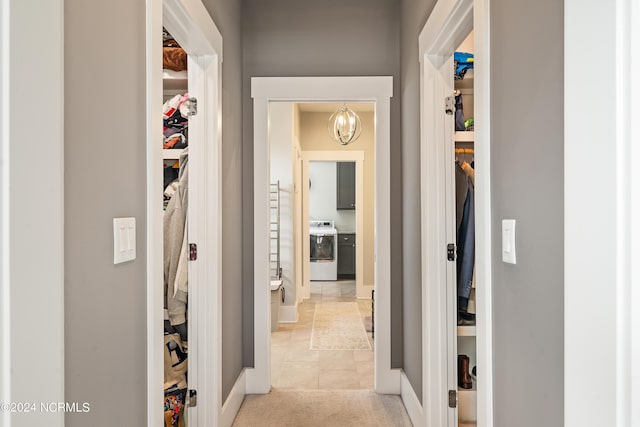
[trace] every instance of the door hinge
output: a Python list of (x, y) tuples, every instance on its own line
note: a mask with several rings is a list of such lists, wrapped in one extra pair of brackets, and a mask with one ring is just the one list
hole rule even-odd
[(453, 115), (453, 114), (455, 110), (455, 104), (454, 97), (452, 96), (447, 96), (449, 97), (445, 97), (445, 113), (448, 115)]
[(189, 390), (188, 389), (186, 406), (189, 407), (196, 407), (197, 405), (197, 391), (195, 390)]
[(187, 109), (187, 116), (193, 116), (197, 115), (197, 99), (193, 97), (189, 98), (185, 101), (185, 102)]
[(450, 242), (447, 246), (447, 260), (450, 261), (455, 261), (455, 244), (451, 243)]
[(189, 246), (189, 259), (190, 261), (194, 261), (197, 260), (197, 244), (193, 243), (190, 243)]
[(449, 390), (448, 393), (448, 404), (449, 408), (456, 408), (457, 406), (457, 391), (455, 390)]

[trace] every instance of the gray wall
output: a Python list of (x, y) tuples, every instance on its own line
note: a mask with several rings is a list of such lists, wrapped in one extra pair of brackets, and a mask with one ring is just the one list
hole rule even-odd
[(269, 0), (245, 0), (243, 5), (243, 219), (245, 226), (243, 234), (243, 257), (245, 314), (244, 318), (245, 366), (253, 366), (253, 312), (248, 309), (253, 307), (253, 152), (253, 104), (250, 95), (250, 77), (255, 76), (311, 76), (390, 75), (394, 77), (394, 96), (391, 101), (391, 203), (392, 213), (392, 367), (402, 366), (402, 217), (400, 128), (399, 17), (398, 3), (394, 0)]
[(241, 2), (237, 0), (202, 0), (211, 15), (223, 37), (224, 60), (222, 73), (223, 81), (222, 162), (223, 209), (222, 218), (223, 223), (222, 232), (223, 257), (222, 286), (222, 382), (223, 400), (227, 397), (242, 369), (243, 347), (242, 334), (243, 314), (242, 287), (242, 213), (242, 128), (241, 69), (242, 63)]
[[(146, 239), (145, 96), (145, 0), (115, 0), (108, 3), (65, 0), (65, 335), (65, 400), (92, 403), (90, 414), (67, 414), (67, 426), (146, 425), (146, 255), (143, 243)], [(236, 242), (241, 231), (237, 217), (241, 208), (238, 192), (240, 187), (240, 12), (235, 0), (206, 1), (209, 10), (219, 13), (214, 17), (225, 39), (224, 88), (224, 162), (225, 234), (222, 242), (226, 247), (223, 296), (224, 388), (227, 393), (241, 369), (242, 342), (239, 337), (241, 328), (240, 247)], [(112, 238), (112, 217), (131, 215), (137, 218), (138, 253), (135, 262), (113, 265)]]
[(421, 212), (419, 200), (421, 192), (420, 177), (420, 66), (418, 58), (418, 37), (436, 1), (432, 0), (403, 0), (401, 7), (401, 47), (402, 157), (403, 227), (403, 255), (402, 264), (404, 284), (403, 289), (404, 360), (403, 368), (418, 398), (422, 400), (422, 338), (421, 243), (420, 239), (421, 221)]
[[(494, 398), (496, 427), (513, 425), (515, 419), (519, 426), (561, 426), (563, 421), (563, 89), (563, 3), (549, 0), (531, 3), (524, 0), (493, 0), (491, 6), (492, 133), (491, 137), (492, 169), (492, 210), (494, 253), (493, 271), (494, 339)], [(420, 349), (417, 345), (420, 330), (411, 326), (419, 323), (419, 289), (415, 286), (420, 279), (419, 242), (412, 238), (412, 231), (419, 228), (419, 209), (406, 199), (412, 194), (418, 194), (419, 158), (419, 73), (417, 37), (427, 19), (434, 1), (402, 0), (402, 138), (403, 142), (404, 242), (403, 254), (405, 333), (404, 368), (416, 393), (421, 393)], [(517, 237), (518, 265), (506, 265), (501, 262), (501, 219), (517, 219)]]
[[(494, 0), (491, 4), (491, 150), (493, 243), (494, 387), (495, 427), (504, 427), (516, 424), (521, 427), (562, 426), (563, 420), (563, 127), (563, 1)], [(501, 219), (517, 219), (516, 239), (517, 265), (504, 264), (501, 260)]]
[[(146, 425), (146, 255), (144, 242), (146, 238), (145, 101), (145, 0), (116, 0), (107, 3), (66, 0), (65, 5), (65, 358), (65, 401), (89, 402), (92, 410), (87, 414), (66, 414), (66, 426)], [(112, 217), (133, 216), (137, 219), (137, 258), (134, 262), (113, 265)]]

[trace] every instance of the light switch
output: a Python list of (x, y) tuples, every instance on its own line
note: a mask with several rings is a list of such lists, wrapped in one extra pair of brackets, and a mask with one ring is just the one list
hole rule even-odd
[(136, 259), (136, 222), (134, 217), (129, 217), (125, 218), (113, 218), (114, 240), (114, 264), (116, 264)]
[(503, 262), (507, 263), (516, 264), (515, 230), (516, 224), (516, 220), (512, 219), (506, 219), (502, 221), (502, 258)]

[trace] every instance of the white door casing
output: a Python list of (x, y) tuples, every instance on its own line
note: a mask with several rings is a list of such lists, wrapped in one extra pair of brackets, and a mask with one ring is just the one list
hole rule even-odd
[(375, 390), (380, 393), (400, 394), (400, 371), (391, 368), (390, 285), (390, 100), (392, 94), (392, 77), (252, 77), (252, 95), (254, 102), (254, 299), (254, 354), (260, 356), (255, 358), (254, 368), (247, 369), (247, 393), (268, 393), (271, 387), (270, 368), (270, 309), (269, 276), (268, 190), (269, 178), (269, 102), (275, 101), (302, 102), (320, 101), (325, 102), (376, 102), (375, 157), (375, 287), (376, 291)]
[(149, 427), (163, 423), (163, 392), (164, 386), (163, 355), (163, 243), (162, 178), (162, 130), (160, 123), (162, 112), (162, 26), (166, 27), (189, 55), (188, 80), (190, 96), (198, 99), (198, 115), (190, 117), (188, 242), (198, 245), (198, 260), (189, 263), (190, 299), (189, 308), (189, 388), (197, 388), (199, 405), (189, 410), (190, 424), (218, 425), (222, 415), (221, 370), (221, 156), (222, 37), (200, 0), (148, 0), (146, 12), (147, 29), (146, 33), (147, 145), (147, 348), (148, 359), (147, 380), (147, 418)]
[(489, 427), (493, 425), (491, 319), (491, 243), (489, 133), (489, 6), (487, 0), (439, 0), (419, 37), (419, 58), (421, 65), (421, 142), (423, 302), (423, 407), (410, 412), (422, 415), (423, 419), (413, 422), (431, 427), (447, 425), (449, 417), (446, 391), (455, 372), (446, 374), (450, 353), (455, 348), (453, 326), (457, 323), (447, 313), (447, 304), (452, 303), (441, 285), (446, 282), (448, 268), (445, 256), (446, 245), (451, 239), (451, 229), (447, 230), (446, 205), (451, 209), (451, 202), (445, 192), (445, 179), (452, 179), (445, 165), (452, 165), (452, 146), (443, 144), (444, 136), (452, 132), (452, 126), (444, 121), (444, 97), (451, 95), (450, 79), (451, 67), (445, 63), (473, 28), (475, 37), (474, 80), (474, 113), (476, 121), (475, 140), (475, 160), (478, 164), (475, 189), (476, 234), (477, 304), (476, 326), (477, 334), (477, 363), (481, 368), (478, 377), (477, 405), (478, 427)]
[[(640, 209), (640, 171), (634, 164), (640, 153), (640, 133), (637, 127), (639, 86), (638, 81), (640, 38), (640, 4), (635, 0), (614, 0), (605, 2), (590, 0), (565, 0), (564, 5), (564, 314), (564, 425), (594, 427), (604, 425), (619, 427), (635, 427), (640, 425), (640, 317), (637, 302), (640, 295), (640, 268), (637, 261), (640, 255), (640, 228), (638, 224)], [(585, 175), (583, 165), (590, 165), (597, 169), (597, 173)], [(584, 58), (597, 58), (586, 68)], [(585, 85), (593, 89), (585, 93)]]
[[(63, 0), (55, 0), (39, 3), (17, 0), (0, 0), (0, 401), (3, 405), (0, 415), (0, 426), (34, 425), (65, 426), (65, 412), (49, 413), (40, 410), (40, 403), (65, 402), (65, 374), (74, 369), (65, 370), (65, 340), (64, 165), (64, 107), (65, 85), (64, 26), (65, 6)], [(29, 402), (38, 407), (26, 415), (19, 406), (12, 411), (4, 407), (10, 402), (19, 405)]]

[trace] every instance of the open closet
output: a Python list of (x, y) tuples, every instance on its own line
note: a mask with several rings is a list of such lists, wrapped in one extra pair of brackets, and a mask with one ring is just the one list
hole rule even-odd
[(455, 287), (456, 326), (455, 331), (455, 351), (453, 355), (458, 399), (457, 406), (457, 421), (452, 424), (459, 427), (477, 426), (476, 308), (475, 223), (474, 104), (473, 31), (454, 52), (452, 77), (454, 90), (453, 96), (455, 105), (454, 112), (454, 188), (448, 191), (455, 191), (455, 259), (456, 281), (449, 285)]
[(222, 364), (220, 343), (222, 339), (221, 316), (222, 248), (222, 198), (221, 173), (222, 143), (221, 125), (222, 85), (222, 36), (200, 0), (154, 0), (147, 3), (147, 123), (147, 289), (148, 415), (151, 425), (198, 425), (231, 425), (226, 420), (241, 401), (237, 397), (223, 410), (221, 383)]
[(164, 297), (164, 415), (165, 427), (179, 426), (183, 427), (187, 425), (185, 408), (188, 404), (188, 316), (188, 290), (189, 274), (188, 269), (189, 249), (187, 229), (188, 221), (188, 168), (189, 118), (192, 108), (188, 93), (187, 66), (187, 54), (165, 29), (163, 33), (163, 109), (162, 113), (163, 139), (163, 262), (164, 279), (163, 283)]
[(453, 2), (438, 2), (419, 36), (419, 57), (421, 65), (421, 139), (422, 205), (423, 307), (427, 327), (424, 332), (427, 354), (423, 357), (424, 393), (431, 397), (424, 402), (425, 424), (452, 427), (466, 427), (492, 424), (491, 331), (491, 286), (490, 263), (491, 247), (489, 237), (491, 233), (488, 137), (489, 129), (487, 27), (483, 0), (460, 0)]

